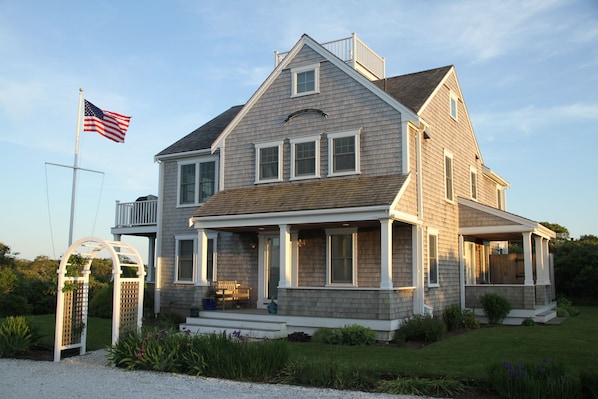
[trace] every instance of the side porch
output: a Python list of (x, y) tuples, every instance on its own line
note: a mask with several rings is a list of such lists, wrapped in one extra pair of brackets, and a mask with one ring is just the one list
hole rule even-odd
[(538, 223), (516, 215), (479, 204), (469, 200), (459, 199), (460, 213), (460, 225), (461, 267), (463, 274), (462, 303), (464, 307), (473, 310), (481, 320), (485, 320), (480, 299), (487, 294), (495, 294), (507, 299), (512, 309), (503, 324), (520, 324), (525, 318), (533, 318), (536, 322), (545, 323), (556, 317), (556, 298), (554, 286), (554, 270), (552, 258), (549, 252), (549, 240), (555, 237), (555, 233)]

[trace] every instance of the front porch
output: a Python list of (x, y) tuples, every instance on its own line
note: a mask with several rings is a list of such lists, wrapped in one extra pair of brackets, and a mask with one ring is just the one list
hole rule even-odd
[(311, 335), (319, 328), (339, 328), (348, 325), (357, 324), (370, 328), (376, 332), (377, 340), (387, 342), (393, 338), (395, 332), (399, 327), (403, 319), (385, 320), (378, 320), (369, 318), (363, 319), (356, 317), (337, 317), (285, 315), (280, 313), (274, 314), (269, 313), (267, 309), (243, 308), (225, 310), (200, 310), (197, 317), (187, 317), (185, 323), (179, 326), (180, 330), (185, 330), (195, 333), (231, 333), (239, 330), (243, 336), (259, 339), (271, 339), (286, 338), (290, 333), (301, 332)]

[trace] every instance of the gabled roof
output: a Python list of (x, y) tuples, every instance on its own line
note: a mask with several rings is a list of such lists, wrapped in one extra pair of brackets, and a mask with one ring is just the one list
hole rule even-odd
[(157, 159), (173, 154), (177, 154), (202, 150), (209, 150), (214, 141), (239, 112), (243, 106), (234, 106), (203, 125), (160, 152), (154, 157)]
[(372, 82), (377, 86), (383, 90), (416, 113), (420, 111), (422, 107), (453, 66), (448, 66), (442, 67), (414, 73), (387, 78)]
[(500, 241), (503, 240), (517, 240), (522, 238), (522, 233), (529, 232), (545, 238), (551, 239), (556, 237), (556, 233), (537, 222), (512, 213), (504, 211), (464, 198), (458, 198), (459, 214), (459, 234), (466, 236), (471, 236), (484, 239)]
[(418, 116), (409, 108), (398, 101), (391, 95), (372, 84), (370, 80), (348, 65), (335, 55), (314, 40), (305, 33), (301, 38), (278, 65), (252, 96), (239, 113), (224, 130), (211, 147), (213, 152), (217, 149), (216, 148), (222, 146), (225, 139), (236, 126), (253, 107), (255, 104), (270, 87), (279, 76), (283, 70), (287, 68), (304, 46), (309, 47), (321, 56), (351, 77), (357, 82), (361, 84), (381, 99), (401, 113), (405, 121), (410, 120), (419, 122)]
[(315, 211), (332, 209), (385, 206), (390, 208), (407, 179), (408, 175), (393, 175), (350, 178), (337, 178), (315, 181), (268, 185), (259, 185), (253, 187), (225, 190), (216, 193), (194, 213), (193, 218), (198, 217), (241, 215), (283, 212)]

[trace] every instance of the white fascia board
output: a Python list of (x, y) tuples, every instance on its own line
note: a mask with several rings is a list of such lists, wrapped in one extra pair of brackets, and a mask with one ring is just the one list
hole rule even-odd
[(419, 220), (417, 216), (400, 211), (392, 211), (391, 214), (392, 219), (398, 221), (414, 225), (422, 225), (423, 221)]
[(390, 206), (390, 209), (395, 209), (397, 206), (399, 201), (403, 195), (409, 185), (411, 181), (411, 173), (409, 173), (404, 183), (397, 194)]
[(461, 91), (461, 88), (456, 71), (453, 65), (432, 93), (426, 100), (420, 109), (417, 115), (421, 115), (422, 113), (432, 100), (440, 89), (445, 83), (448, 78), (453, 73), (459, 89), (459, 96), (464, 106), (466, 119), (469, 126), (475, 142), (478, 154), (483, 164), (483, 158), (481, 152), (474, 129), (472, 125), (464, 98), (464, 97)]
[(276, 78), (280, 75), (281, 71), (286, 68), (291, 61), (300, 50), (306, 36), (305, 34), (295, 45), (267, 78), (234, 118), (215, 140), (211, 147), (211, 151), (215, 152), (217, 148), (223, 147), (226, 138), (230, 133), (239, 123), (272, 84)]
[(203, 149), (199, 150), (169, 154), (154, 157), (154, 161), (159, 163), (166, 160), (175, 159), (189, 158), (198, 156), (209, 155), (213, 153), (210, 149)]
[(325, 209), (310, 211), (281, 212), (254, 214), (238, 215), (210, 216), (198, 218), (194, 217), (192, 219), (195, 228), (205, 228), (203, 229), (216, 228), (253, 227), (266, 225), (295, 224), (326, 223), (338, 222), (375, 220), (383, 218), (388, 218), (390, 213), (388, 206), (379, 206), (375, 207), (342, 208), (338, 209)]
[(485, 165), (482, 165), (482, 167), (484, 175), (496, 183), (503, 186), (508, 188), (510, 187), (510, 183), (501, 177), (491, 169)]
[(537, 222), (517, 215), (494, 208), (463, 198), (458, 198), (458, 203), (495, 216), (512, 222), (515, 224), (500, 226), (490, 226), (479, 228), (463, 228), (459, 231), (464, 231), (471, 232), (475, 230), (476, 233), (493, 232), (532, 232), (537, 235), (547, 238), (556, 238), (556, 233)]

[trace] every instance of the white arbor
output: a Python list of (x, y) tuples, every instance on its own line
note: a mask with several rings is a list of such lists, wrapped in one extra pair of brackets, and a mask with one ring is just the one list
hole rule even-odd
[[(108, 251), (112, 260), (112, 274), (114, 285), (113, 295), (112, 344), (116, 343), (120, 334), (132, 330), (141, 328), (143, 309), (144, 280), (145, 272), (141, 257), (135, 248), (123, 242), (106, 241), (102, 239), (93, 237), (85, 237), (72, 244), (64, 255), (58, 268), (57, 303), (55, 330), (54, 362), (60, 361), (62, 350), (80, 348), (80, 354), (84, 354), (86, 350), (89, 280), (92, 261), (103, 250)], [(123, 268), (131, 269), (137, 277), (122, 277)]]

